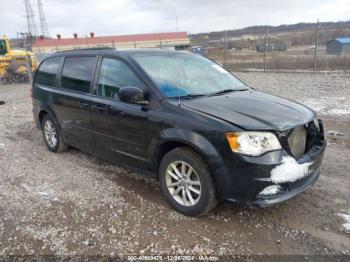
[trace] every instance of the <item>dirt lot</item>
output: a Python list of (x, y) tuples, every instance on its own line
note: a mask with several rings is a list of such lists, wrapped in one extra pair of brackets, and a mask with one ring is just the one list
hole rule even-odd
[(173, 211), (165, 201), (155, 181), (110, 164), (97, 158), (73, 149), (61, 154), (50, 153), (45, 147), (39, 130), (34, 127), (28, 85), (0, 86), (0, 99), (7, 103), (0, 106), (0, 256), (32, 254), (51, 255), (108, 255), (112, 256), (164, 254), (209, 254), (213, 255), (282, 254), (322, 255), (331, 254), (350, 254), (350, 221), (346, 221), (350, 216), (350, 136), (350, 75), (338, 74), (284, 74), (240, 73), (240, 77), (259, 89), (305, 103), (315, 109), (323, 118), (330, 135), (321, 177), (314, 186), (301, 195), (279, 206), (263, 209), (250, 209), (223, 202), (210, 215), (199, 218), (189, 218)]

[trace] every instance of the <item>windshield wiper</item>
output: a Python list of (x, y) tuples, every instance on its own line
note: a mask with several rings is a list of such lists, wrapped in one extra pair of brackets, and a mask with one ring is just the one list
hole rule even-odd
[(248, 89), (225, 89), (223, 90), (209, 94), (208, 96), (214, 96), (223, 94), (230, 93), (236, 91), (243, 91)]

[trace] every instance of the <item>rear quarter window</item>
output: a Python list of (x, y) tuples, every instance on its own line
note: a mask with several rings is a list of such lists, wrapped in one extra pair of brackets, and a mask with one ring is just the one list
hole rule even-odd
[(90, 86), (96, 61), (96, 57), (66, 57), (63, 67), (62, 74), (62, 83), (61, 87), (67, 89), (79, 92), (86, 93), (90, 93)]
[(56, 87), (56, 78), (59, 66), (61, 61), (61, 57), (53, 57), (55, 58), (50, 58), (45, 60), (40, 66), (36, 74), (36, 78), (35, 83), (39, 84), (52, 87)]

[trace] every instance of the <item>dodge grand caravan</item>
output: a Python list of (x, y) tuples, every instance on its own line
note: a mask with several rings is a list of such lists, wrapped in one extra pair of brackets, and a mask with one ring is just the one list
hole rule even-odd
[(37, 126), (41, 129), (46, 146), (53, 152), (62, 152), (71, 146), (121, 165), (133, 167), (158, 179), (164, 196), (173, 208), (187, 215), (196, 216), (209, 212), (220, 201), (225, 200), (260, 207), (276, 204), (289, 199), (310, 187), (319, 176), (321, 163), (326, 144), (322, 123), (312, 110), (300, 104), (254, 90), (219, 65), (199, 55), (193, 53), (152, 49), (117, 51), (113, 49), (90, 49), (54, 53), (42, 61), (36, 73), (32, 87), (33, 111)]

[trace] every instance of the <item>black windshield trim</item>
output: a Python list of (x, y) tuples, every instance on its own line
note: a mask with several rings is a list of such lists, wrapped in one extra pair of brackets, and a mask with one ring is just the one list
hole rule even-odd
[(178, 96), (166, 97), (169, 99), (179, 98), (182, 99), (191, 99), (203, 97), (207, 96), (207, 94), (190, 94), (186, 95)]

